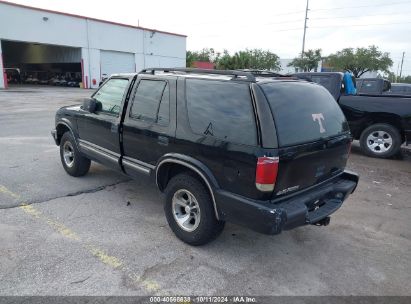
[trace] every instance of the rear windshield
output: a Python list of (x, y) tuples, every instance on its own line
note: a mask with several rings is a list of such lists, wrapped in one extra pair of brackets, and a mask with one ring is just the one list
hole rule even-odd
[(260, 84), (269, 102), (275, 121), (280, 146), (284, 147), (316, 140), (333, 136), (349, 131), (349, 127), (343, 114), (337, 103), (330, 93), (322, 86), (310, 83), (298, 82), (280, 82)]
[(362, 83), (360, 90), (360, 93), (377, 93), (379, 89), (378, 86), (378, 81), (376, 80), (364, 80)]

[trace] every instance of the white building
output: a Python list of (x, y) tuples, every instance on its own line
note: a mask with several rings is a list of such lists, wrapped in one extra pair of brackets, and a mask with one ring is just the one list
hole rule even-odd
[[(162, 31), (69, 14), (15, 4), (0, 0), (0, 71), (5, 68), (19, 68), (23, 74), (34, 73), (44, 77), (49, 77), (53, 74), (71, 73), (80, 76), (85, 88), (97, 88), (103, 74), (109, 75), (113, 73), (135, 72), (147, 67), (186, 67), (186, 36)], [(4, 88), (6, 84), (4, 73), (0, 72), (0, 89)]]

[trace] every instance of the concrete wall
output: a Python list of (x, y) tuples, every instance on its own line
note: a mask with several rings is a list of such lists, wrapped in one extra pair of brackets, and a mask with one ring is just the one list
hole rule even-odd
[[(69, 15), (8, 4), (0, 1), (0, 40), (6, 40), (65, 46), (81, 48), (81, 53), (85, 75), (88, 79), (88, 87), (97, 87), (100, 76), (100, 50), (107, 50), (127, 52), (135, 54), (136, 69), (139, 70), (145, 67), (157, 67), (161, 66), (174, 67), (185, 67), (186, 45), (186, 37), (152, 30), (120, 25), (78, 16)], [(97, 81), (97, 86), (91, 83), (94, 77)], [(0, 88), (4, 85), (0, 80)]]

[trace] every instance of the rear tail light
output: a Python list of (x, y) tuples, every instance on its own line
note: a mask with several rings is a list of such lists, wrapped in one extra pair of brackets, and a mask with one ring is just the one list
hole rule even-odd
[(274, 190), (278, 172), (279, 158), (277, 157), (259, 157), (257, 162), (256, 175), (256, 188), (261, 191), (266, 192), (270, 192)]

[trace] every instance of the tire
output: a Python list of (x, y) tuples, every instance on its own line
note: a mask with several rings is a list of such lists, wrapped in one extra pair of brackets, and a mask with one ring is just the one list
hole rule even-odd
[[(60, 156), (62, 164), (66, 172), (70, 175), (75, 177), (84, 176), (89, 170), (91, 162), (88, 158), (84, 157), (78, 149), (75, 140), (73, 136), (70, 132), (63, 133), (60, 143)], [(72, 156), (68, 153), (71, 152)]]
[[(203, 184), (197, 178), (194, 174), (186, 173), (182, 173), (173, 177), (169, 182), (165, 190), (165, 200), (164, 207), (165, 213), (169, 226), (177, 237), (185, 243), (196, 246), (203, 245), (215, 239), (223, 230), (225, 222), (217, 220), (210, 194)], [(180, 223), (177, 221), (179, 217)]]
[(388, 158), (393, 156), (399, 153), (402, 141), (401, 136), (398, 130), (394, 127), (388, 124), (379, 123), (370, 126), (363, 131), (360, 138), (360, 142), (361, 150), (367, 155), (372, 157), (381, 158)]

